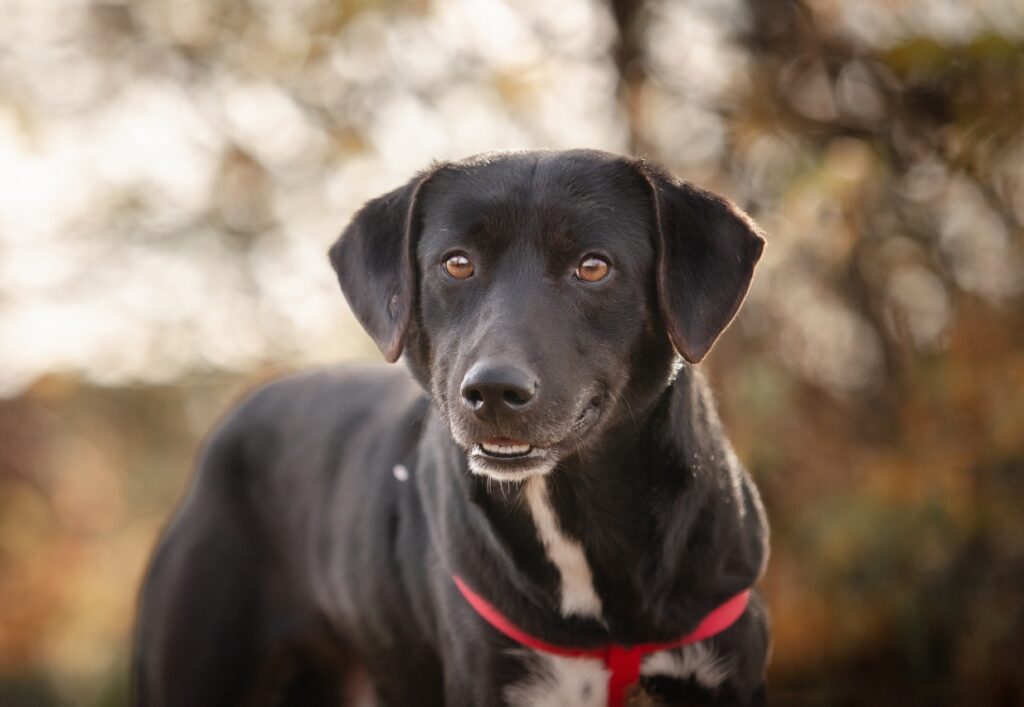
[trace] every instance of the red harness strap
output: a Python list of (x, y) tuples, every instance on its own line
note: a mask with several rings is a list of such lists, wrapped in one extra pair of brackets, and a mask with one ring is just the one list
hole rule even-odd
[(731, 598), (708, 614), (693, 631), (679, 639), (660, 643), (647, 643), (628, 646), (613, 644), (598, 648), (577, 648), (560, 646), (548, 643), (521, 630), (456, 575), (453, 579), (460, 592), (477, 613), (493, 627), (516, 642), (533, 649), (566, 657), (601, 659), (610, 674), (608, 684), (608, 707), (624, 707), (627, 690), (639, 681), (641, 661), (646, 655), (702, 641), (727, 629), (741, 616), (748, 604), (750, 591), (746, 590)]

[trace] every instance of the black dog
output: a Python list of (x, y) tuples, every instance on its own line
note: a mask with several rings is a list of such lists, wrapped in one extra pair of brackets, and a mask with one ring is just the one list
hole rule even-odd
[(388, 705), (605, 705), (629, 700), (646, 704), (750, 704), (763, 702), (768, 636), (767, 617), (753, 588), (767, 563), (767, 526), (758, 494), (722, 432), (707, 385), (691, 364), (700, 361), (741, 305), (764, 244), (751, 220), (729, 203), (644, 163), (594, 151), (508, 153), (436, 165), (400, 188), (365, 205), (331, 250), (331, 259), (352, 309), (392, 363), (405, 351), (409, 370), (354, 367), (287, 378), (260, 389), (226, 421), (208, 444), (192, 489), (156, 551), (143, 591), (136, 640), (134, 700), (137, 705), (339, 704), (356, 699), (354, 683), (372, 686), (376, 702)]

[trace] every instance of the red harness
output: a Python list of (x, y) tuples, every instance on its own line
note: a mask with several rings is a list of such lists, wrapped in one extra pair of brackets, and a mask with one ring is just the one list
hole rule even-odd
[(462, 595), (480, 616), (501, 633), (524, 646), (540, 651), (567, 657), (601, 659), (609, 672), (608, 687), (608, 707), (624, 707), (627, 690), (639, 681), (641, 661), (646, 655), (699, 642), (720, 633), (729, 627), (742, 615), (748, 604), (750, 591), (746, 590), (736, 595), (706, 615), (694, 630), (679, 639), (660, 643), (646, 643), (629, 646), (613, 644), (598, 648), (576, 648), (559, 646), (548, 643), (521, 630), (456, 575), (453, 579)]

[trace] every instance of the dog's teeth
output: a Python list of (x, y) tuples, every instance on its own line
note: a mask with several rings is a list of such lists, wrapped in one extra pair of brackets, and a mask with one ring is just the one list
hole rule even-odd
[(500, 455), (518, 455), (528, 453), (531, 449), (530, 445), (492, 445), (484, 443), (480, 445), (483, 450), (489, 453)]

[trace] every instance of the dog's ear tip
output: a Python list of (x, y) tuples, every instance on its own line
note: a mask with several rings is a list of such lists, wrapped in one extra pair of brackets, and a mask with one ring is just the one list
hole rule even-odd
[(680, 337), (671, 336), (670, 338), (676, 350), (688, 364), (695, 365), (701, 363), (713, 346), (713, 342), (697, 346)]
[(763, 256), (767, 245), (767, 241), (762, 233), (758, 230), (754, 230), (748, 246), (748, 258), (750, 262), (751, 273)]
[(394, 340), (388, 344), (386, 348), (382, 348), (382, 352), (387, 363), (392, 364), (398, 361), (401, 356), (403, 349), (403, 343), (400, 338), (396, 341)]
[(340, 272), (342, 263), (343, 251), (347, 245), (346, 242), (345, 234), (344, 232), (336, 238), (328, 248), (326, 252), (326, 256), (329, 263), (336, 274), (340, 276)]

